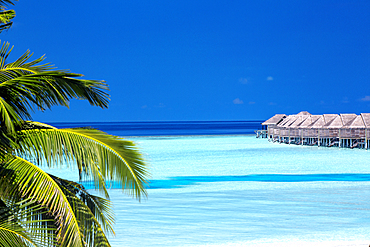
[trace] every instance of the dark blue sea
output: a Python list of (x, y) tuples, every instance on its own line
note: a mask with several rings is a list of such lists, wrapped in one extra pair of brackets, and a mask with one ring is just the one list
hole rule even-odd
[(122, 136), (140, 136), (183, 135), (229, 135), (254, 134), (256, 130), (261, 129), (261, 123), (264, 121), (161, 121), (156, 122), (90, 122), (68, 123), (49, 123), (58, 128), (87, 127), (91, 127), (96, 128), (113, 135)]

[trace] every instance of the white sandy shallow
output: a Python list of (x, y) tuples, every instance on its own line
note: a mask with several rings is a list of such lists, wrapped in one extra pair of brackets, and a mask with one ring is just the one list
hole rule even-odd
[(369, 246), (370, 241), (319, 241), (321, 242), (313, 241), (281, 241), (277, 240), (277, 241), (260, 242), (262, 243), (250, 242), (237, 243), (221, 244), (200, 245), (197, 247), (369, 247), (370, 245)]

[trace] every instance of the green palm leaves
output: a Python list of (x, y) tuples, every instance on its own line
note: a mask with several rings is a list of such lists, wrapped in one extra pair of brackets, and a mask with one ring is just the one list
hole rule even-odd
[[(76, 166), (81, 180), (91, 181), (102, 195), (109, 199), (107, 184), (112, 181), (119, 182), (125, 192), (139, 198), (146, 195), (145, 185), (146, 185), (147, 168), (141, 155), (132, 142), (92, 129), (81, 128), (75, 129), (57, 129), (48, 125), (30, 121), (32, 112), (48, 109), (55, 105), (68, 106), (71, 99), (75, 98), (87, 100), (91, 105), (107, 108), (109, 98), (107, 85), (102, 81), (80, 79), (82, 75), (56, 69), (48, 63), (42, 64), (44, 56), (31, 61), (32, 54), (28, 51), (12, 63), (6, 63), (12, 49), (8, 43), (3, 43), (0, 50), (0, 246), (110, 246), (105, 233), (113, 233), (114, 216), (109, 200), (98, 196), (91, 195), (78, 183), (53, 176), (43, 171), (39, 166), (59, 167)], [(4, 9), (4, 5), (14, 4), (15, 0), (0, 0), (0, 32), (11, 27), (16, 12)]]
[(15, 17), (15, 11), (13, 10), (6, 10), (4, 7), (4, 5), (8, 5), (9, 4), (13, 5), (15, 1), (11, 0), (0, 0), (0, 32), (2, 31), (10, 28), (12, 24), (11, 20)]
[(75, 98), (84, 99), (89, 101), (91, 105), (95, 105), (104, 108), (108, 107), (109, 95), (104, 91), (108, 89), (106, 84), (101, 81), (76, 79), (83, 75), (71, 73), (64, 71), (54, 70), (55, 68), (49, 64), (39, 64), (44, 60), (44, 56), (29, 62), (32, 54), (28, 51), (13, 63), (6, 64), (6, 61), (12, 49), (8, 43), (4, 43), (0, 51), (0, 114), (3, 120), (0, 124), (10, 132), (14, 131), (14, 124), (18, 124), (23, 119), (30, 119), (33, 111), (37, 109), (42, 110), (49, 109), (51, 106), (58, 105), (68, 106), (69, 99)]
[[(101, 81), (79, 79), (82, 75), (59, 70), (48, 64), (42, 64), (44, 57), (31, 61), (32, 54), (28, 51), (13, 63), (6, 62), (12, 49), (8, 43), (3, 43), (0, 52), (0, 211), (6, 212), (0, 219), (0, 246), (110, 246), (106, 236), (107, 232), (114, 234), (113, 227), (114, 217), (109, 198), (107, 187), (113, 181), (120, 183), (123, 191), (139, 199), (146, 194), (146, 178), (148, 174), (147, 167), (140, 153), (132, 142), (90, 128), (58, 129), (46, 124), (30, 121), (32, 111), (48, 109), (54, 105), (68, 106), (69, 101), (74, 98), (85, 99), (92, 105), (107, 108), (108, 102), (107, 85)], [(81, 180), (92, 182), (105, 198), (91, 195), (78, 183), (59, 178), (42, 171), (41, 166), (56, 167), (76, 167)]]
[[(11, 208), (6, 206), (6, 204), (2, 201), (0, 201), (0, 240), (1, 246), (40, 246), (43, 244), (51, 246), (55, 245), (55, 239), (52, 234), (47, 234), (48, 231), (52, 233), (55, 229), (50, 227), (47, 223), (52, 221), (46, 220), (40, 221), (40, 220), (30, 217), (33, 214), (38, 214), (42, 213), (42, 207), (38, 205), (33, 205), (32, 207), (32, 203), (26, 200), (19, 203), (14, 204)], [(24, 226), (28, 229), (33, 229), (33, 234), (28, 233), (23, 226)], [(21, 220), (22, 224), (19, 223)]]
[(106, 189), (106, 181), (120, 181), (123, 189), (128, 189), (127, 192), (133, 194), (140, 199), (142, 194), (146, 195), (145, 186), (145, 176), (147, 173), (147, 169), (142, 157), (132, 142), (113, 136), (107, 134), (98, 130), (84, 128), (66, 129), (44, 128), (42, 129), (23, 130), (18, 132), (17, 141), (19, 148), (16, 153), (23, 157), (33, 157), (40, 161), (45, 159), (47, 166), (59, 166), (64, 163), (71, 164), (75, 164), (78, 168), (81, 179), (94, 180), (96, 188), (99, 188), (104, 195), (108, 196)]

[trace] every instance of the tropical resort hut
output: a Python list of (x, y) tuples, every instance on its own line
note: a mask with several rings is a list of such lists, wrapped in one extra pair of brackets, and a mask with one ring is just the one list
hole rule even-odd
[[(351, 134), (350, 133), (351, 131), (349, 126), (350, 124), (357, 116), (356, 114), (340, 114), (340, 116), (342, 120), (343, 125), (341, 129), (340, 130), (340, 136), (339, 141), (340, 139), (340, 143), (339, 145), (343, 147), (349, 147), (350, 145)], [(344, 126), (348, 126), (346, 127), (344, 129)]]
[(264, 133), (265, 132), (257, 132), (257, 136), (261, 135), (262, 137), (266, 137), (267, 134), (267, 138), (272, 139), (274, 138), (274, 132), (276, 128), (276, 125), (280, 123), (287, 115), (283, 114), (276, 114), (274, 116), (262, 123), (263, 128), (265, 128), (268, 130)]
[(299, 127), (305, 120), (311, 116), (311, 114), (305, 111), (306, 112), (299, 112), (301, 113), (297, 114), (297, 118), (290, 126), (290, 130), (289, 143), (301, 144), (301, 130)]
[(343, 146), (353, 148), (358, 146), (359, 145), (364, 145), (365, 143), (365, 131), (366, 129), (365, 124), (361, 115), (357, 115), (349, 121), (341, 128), (341, 132), (340, 137), (342, 141)]
[(327, 140), (324, 140), (324, 145), (331, 147), (332, 146), (336, 146), (340, 147), (340, 130), (342, 127), (343, 126), (342, 119), (338, 114), (334, 114), (337, 115), (332, 119), (327, 122), (326, 123), (323, 127), (323, 131), (322, 136)]
[(340, 114), (340, 116), (342, 120), (343, 125), (347, 125), (350, 121), (355, 120), (353, 119), (357, 117), (357, 115), (355, 114)]
[(301, 131), (301, 139), (302, 143), (300, 144), (304, 144), (313, 145), (311, 144), (315, 142), (313, 141), (315, 140), (311, 139), (316, 137), (314, 134), (318, 132), (314, 131), (316, 130), (312, 128), (315, 123), (323, 115), (310, 115), (307, 119), (300, 124), (299, 127)]
[(316, 115), (317, 117), (317, 119), (307, 126), (307, 132), (308, 144), (311, 145), (320, 145), (320, 138), (319, 131), (325, 124), (325, 120), (323, 115)]
[(370, 133), (370, 113), (361, 113), (361, 116), (364, 122), (365, 126), (365, 136), (364, 141), (365, 139), (365, 144), (364, 148), (368, 149), (370, 145), (369, 137)]
[(337, 117), (340, 116), (337, 114), (323, 114), (323, 118), (324, 122), (321, 127), (318, 128), (318, 134), (317, 139), (319, 147), (320, 146), (322, 145), (327, 146), (330, 141), (329, 136), (329, 130), (326, 126), (330, 123)]
[(288, 115), (283, 121), (277, 125), (277, 129), (279, 130), (279, 142), (284, 142), (288, 143), (289, 142), (290, 134), (290, 126), (296, 121), (297, 117), (297, 115)]
[(295, 127), (307, 117), (311, 114), (307, 112), (301, 112), (295, 115), (289, 115), (284, 118), (280, 123), (275, 126), (274, 130), (273, 141), (285, 142), (290, 144), (293, 138), (294, 143), (296, 140), (295, 141), (296, 132)]
[(352, 114), (334, 114), (312, 115), (309, 113), (304, 111), (294, 115), (276, 114), (276, 115), (263, 123), (263, 125), (267, 126), (266, 135), (261, 137), (267, 137), (271, 140), (292, 144), (291, 143), (306, 145), (331, 146), (355, 148), (355, 147), (368, 149), (370, 145), (370, 113), (361, 113), (360, 115)]
[(295, 128), (297, 129), (299, 137), (299, 142), (296, 142), (296, 144), (301, 144), (303, 145), (305, 141), (304, 137), (305, 133), (304, 133), (308, 125), (310, 125), (312, 122), (312, 115), (307, 115), (305, 119), (304, 119), (293, 128)]
[(294, 133), (293, 127), (297, 125), (298, 123), (302, 121), (302, 117), (306, 115), (307, 112), (300, 112), (299, 114), (295, 115), (290, 115), (288, 116), (276, 126), (277, 132), (279, 139), (280, 142), (290, 143), (291, 141), (291, 137), (294, 137)]

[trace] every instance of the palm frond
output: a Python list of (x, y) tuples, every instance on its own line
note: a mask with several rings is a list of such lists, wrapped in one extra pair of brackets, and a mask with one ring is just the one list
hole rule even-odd
[(87, 206), (98, 222), (102, 225), (104, 232), (107, 232), (109, 234), (114, 234), (113, 225), (115, 221), (112, 206), (110, 201), (104, 198), (93, 195), (88, 193), (84, 187), (84, 186), (78, 183), (50, 175), (59, 186), (67, 193), (71, 196), (76, 196), (80, 200)]
[(19, 247), (26, 246), (24, 247), (33, 246), (31, 247), (37, 246), (26, 233), (23, 228), (19, 226), (18, 222), (14, 222), (13, 220), (4, 219), (0, 218), (0, 246), (6, 247), (10, 247), (19, 246)]
[(1, 119), (0, 124), (2, 129), (0, 129), (4, 132), (14, 133), (15, 127), (15, 125), (19, 124), (21, 121), (21, 119), (18, 114), (18, 110), (8, 103), (5, 99), (0, 96), (0, 115)]
[(48, 71), (56, 69), (54, 66), (49, 63), (43, 64), (39, 64), (45, 60), (45, 56), (42, 56), (32, 61), (27, 61), (34, 55), (28, 50), (21, 56), (15, 61), (11, 63), (6, 63), (9, 56), (14, 46), (10, 47), (10, 42), (3, 42), (0, 51), (0, 67), (1, 71), (0, 72), (2, 80), (3, 81), (22, 75), (31, 74)]
[(80, 175), (80, 179), (88, 180), (92, 179), (97, 189), (101, 189), (107, 196), (105, 184), (105, 181), (118, 181), (126, 192), (135, 196), (140, 199), (142, 195), (146, 196), (146, 178), (148, 175), (147, 167), (141, 155), (133, 142), (113, 136), (98, 130), (83, 128), (78, 128), (74, 129), (37, 129), (20, 131), (17, 142), (21, 146), (17, 154), (26, 157), (36, 157), (37, 161), (45, 159), (48, 165), (59, 165), (63, 163), (70, 163), (75, 162), (78, 168)]
[(10, 63), (6, 61), (12, 50), (8, 42), (4, 42), (0, 50), (0, 97), (3, 103), (0, 107), (0, 123), (5, 123), (3, 131), (13, 132), (14, 126), (18, 124), (20, 119), (23, 120), (31, 119), (31, 113), (37, 109), (42, 110), (49, 109), (53, 106), (60, 105), (68, 107), (70, 100), (74, 98), (87, 100), (92, 105), (107, 109), (108, 105), (109, 96), (106, 92), (108, 88), (104, 81), (80, 79), (83, 75), (60, 70), (56, 70), (54, 66), (48, 63), (41, 64), (45, 58), (44, 56), (31, 61), (32, 54), (28, 51), (14, 62)]
[(85, 139), (80, 136), (75, 135), (56, 129), (29, 129), (17, 132), (18, 136), (16, 142), (19, 146), (19, 150), (16, 150), (16, 154), (30, 160), (40, 166), (42, 165), (41, 161), (45, 160), (46, 164), (50, 167), (65, 165), (69, 166), (75, 164), (76, 164), (80, 175), (80, 180), (92, 180), (97, 189), (101, 190), (108, 199), (109, 195), (105, 185), (105, 180), (100, 170), (99, 164), (97, 162), (98, 147), (96, 145), (92, 146)]
[[(58, 227), (57, 240), (64, 246), (70, 246), (73, 242), (73, 246), (84, 246), (83, 241), (83, 236), (79, 228), (78, 222), (75, 215), (72, 207), (62, 190), (50, 176), (35, 165), (19, 157), (14, 156), (1, 165), (3, 169), (13, 171), (16, 176), (13, 183), (9, 183), (8, 180), (0, 179), (0, 198), (7, 198), (8, 200), (19, 201), (20, 198), (27, 198), (35, 202), (48, 209), (48, 211), (56, 220)], [(5, 176), (1, 176), (2, 179)]]
[(33, 121), (24, 121), (20, 124), (22, 125), (18, 125), (16, 131), (26, 130), (39, 129), (56, 129), (56, 128), (50, 125), (44, 123)]
[[(101, 107), (102, 108), (107, 108), (108, 104), (109, 96), (104, 90), (108, 90), (107, 85), (101, 81), (77, 79), (82, 75), (78, 74), (56, 71), (37, 72), (36, 74), (31, 74), (19, 75), (20, 72), (24, 73), (24, 71), (14, 68), (3, 73), (0, 69), (0, 81), (3, 81), (0, 85), (0, 96), (2, 97), (15, 106), (22, 107), (19, 114), (24, 117), (30, 118), (30, 112), (23, 109), (27, 109), (34, 111), (36, 107), (41, 110), (48, 109), (55, 105), (60, 105), (68, 107), (68, 103), (71, 99), (76, 98), (86, 100), (92, 105)], [(17, 103), (16, 100), (21, 102)]]
[(106, 237), (105, 232), (112, 233), (114, 234), (113, 228), (114, 218), (112, 209), (109, 201), (103, 198), (91, 195), (79, 184), (74, 182), (52, 176), (52, 177), (66, 195), (73, 209), (79, 223), (80, 231), (83, 233), (84, 239), (87, 245), (92, 247), (97, 246), (110, 246), (108, 239)]
[(8, 29), (12, 26), (13, 23), (11, 21), (15, 16), (15, 11), (13, 10), (6, 10), (4, 11), (0, 11), (0, 23), (3, 23), (1, 24), (0, 25), (0, 32), (1, 32)]
[(102, 131), (90, 128), (76, 128), (72, 129), (65, 129), (63, 130), (77, 134), (75, 135), (80, 135), (93, 141), (97, 146), (106, 147), (100, 155), (99, 153), (99, 162), (101, 165), (101, 172), (105, 178), (111, 181), (117, 181), (121, 183), (123, 189), (130, 189), (127, 191), (134, 193), (135, 196), (139, 198), (143, 195), (146, 196), (146, 188), (147, 182), (146, 180), (149, 175), (148, 168), (144, 160), (142, 155), (139, 151), (134, 142), (115, 136), (110, 135)]
[(6, 246), (10, 243), (10, 246), (51, 246), (55, 244), (55, 228), (50, 223), (54, 220), (40, 218), (40, 215), (45, 215), (46, 212), (42, 206), (34, 203), (30, 200), (26, 200), (8, 205), (1, 200), (0, 201), (0, 246)]
[(9, 5), (13, 5), (19, 0), (0, 0), (0, 6)]

